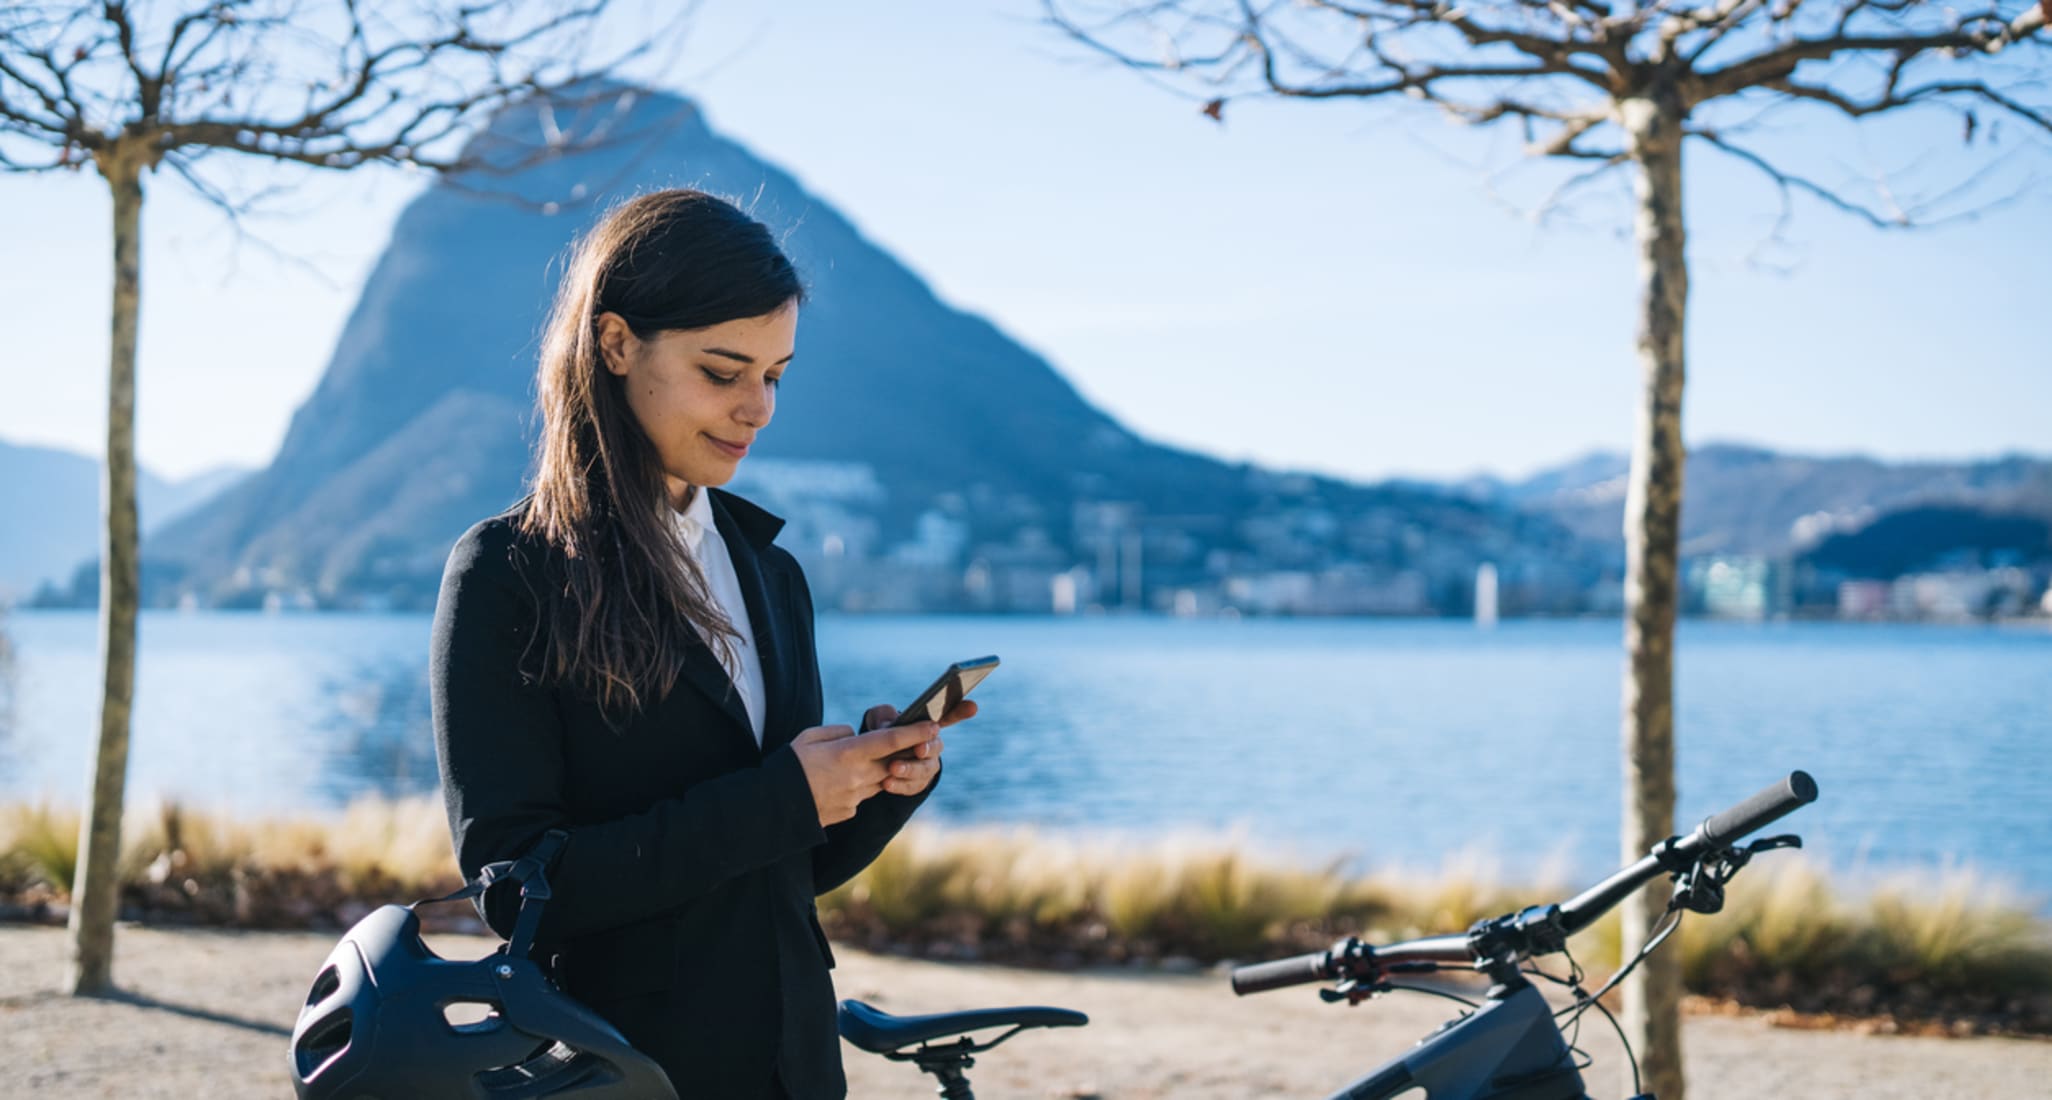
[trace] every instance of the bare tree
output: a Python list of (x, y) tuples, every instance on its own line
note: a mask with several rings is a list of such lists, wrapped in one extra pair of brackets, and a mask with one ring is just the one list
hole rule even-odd
[[(2046, 93), (2047, 0), (1974, 0), (1955, 6), (1912, 0), (1433, 0), (1183, 0), (1084, 7), (1045, 0), (1050, 22), (1082, 44), (1197, 99), (1215, 120), (1233, 98), (1260, 96), (1318, 100), (1410, 99), (1435, 106), (1462, 123), (1519, 125), (1528, 154), (1577, 162), (1537, 211), (1543, 216), (1590, 183), (1622, 168), (1631, 174), (1640, 292), (1636, 347), (1642, 378), (1625, 519), (1627, 570), (1622, 734), (1625, 780), (1623, 850), (1633, 860), (1672, 832), (1675, 799), (1672, 664), (1684, 450), (1680, 431), (1688, 270), (1684, 246), (1682, 149), (1688, 139), (1758, 169), (1779, 191), (1785, 221), (1795, 194), (1805, 194), (1879, 227), (1917, 227), (1986, 210), (1995, 164), (1978, 166), (1957, 185), (1913, 204), (1885, 180), (1869, 185), (1820, 178), (1750, 140), (1765, 117), (1789, 108), (1823, 111), (1852, 121), (1923, 106), (1955, 113), (1970, 151), (1991, 156), (1992, 131), (2002, 118), (2023, 124), (2028, 142), (2052, 132)], [(1626, 985), (1626, 1029), (1661, 1100), (1680, 1100), (1679, 961), (1672, 953), (1650, 958)], [(1625, 906), (1625, 958), (1641, 950), (1666, 901), (1652, 887)]]
[[(140, 229), (145, 173), (167, 166), (234, 221), (283, 187), (236, 195), (196, 169), (206, 159), (238, 153), (242, 160), (341, 172), (373, 165), (408, 166), (456, 176), (503, 173), (620, 137), (594, 125), (575, 138), (548, 124), (554, 107), (583, 107), (620, 91), (599, 80), (671, 40), (681, 18), (596, 61), (594, 37), (612, 0), (417, 0), (373, 5), (356, 0), (215, 0), (160, 7), (127, 3), (11, 4), (0, 10), (0, 170), (17, 173), (94, 167), (112, 192), (114, 263), (99, 603), (103, 683), (97, 749), (72, 896), (68, 987), (84, 995), (110, 988), (118, 847), (126, 777), (140, 581), (134, 445), (135, 368), (140, 295)], [(500, 107), (535, 100), (544, 132), (533, 142), (467, 142)]]
[(0, 601), (0, 743), (11, 736), (15, 720), (16, 680), (16, 663), (13, 643), (7, 628), (6, 619), (12, 608), (4, 601)]

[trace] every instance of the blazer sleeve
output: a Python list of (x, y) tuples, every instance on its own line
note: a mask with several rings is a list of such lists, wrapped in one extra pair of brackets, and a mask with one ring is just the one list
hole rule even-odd
[[(510, 557), (518, 551), (510, 523), (501, 518), (480, 523), (458, 540), (447, 561), (432, 631), (430, 667), (432, 717), (445, 801), (460, 871), (469, 880), (487, 863), (521, 857), (549, 828), (563, 828), (570, 836), (549, 874), (552, 891), (536, 938), (555, 943), (645, 919), (704, 895), (733, 877), (803, 852), (826, 840), (801, 762), (787, 747), (767, 755), (761, 764), (695, 784), (680, 795), (618, 820), (572, 824), (563, 794), (563, 724), (551, 690), (522, 675), (521, 656), (536, 628), (535, 604)], [(480, 913), (501, 938), (510, 936), (518, 909), (517, 889), (493, 889), (479, 904)]]
[[(920, 794), (908, 797), (882, 792), (863, 801), (853, 818), (825, 827), (825, 842), (811, 852), (815, 894), (824, 894), (847, 882), (873, 862), (940, 782), (939, 772)], [(801, 570), (793, 559), (786, 566), (793, 580), (794, 610), (805, 628), (807, 646), (812, 648), (810, 665), (814, 679), (813, 698), (823, 698), (814, 635), (814, 611), (811, 596)]]
[(846, 883), (877, 858), (941, 780), (938, 770), (933, 780), (919, 795), (909, 796), (881, 793), (862, 802), (854, 818), (825, 828), (826, 842), (813, 851), (814, 893), (822, 895)]

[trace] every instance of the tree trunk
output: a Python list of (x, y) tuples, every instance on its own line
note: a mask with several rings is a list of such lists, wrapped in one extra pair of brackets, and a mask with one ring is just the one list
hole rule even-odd
[(14, 702), (16, 697), (14, 652), (12, 641), (8, 634), (6, 620), (7, 609), (0, 605), (0, 740), (11, 736), (14, 723)]
[[(1681, 163), (1683, 111), (1670, 85), (1621, 103), (1622, 117), (1634, 161), (1641, 302), (1636, 346), (1642, 381), (1624, 521), (1627, 558), (1624, 601), (1626, 665), (1622, 702), (1624, 861), (1634, 862), (1672, 833), (1674, 811), (1673, 642), (1678, 596), (1678, 548), (1685, 454), (1681, 432), (1687, 280)], [(1623, 1028), (1639, 1059), (1646, 1089), (1662, 1100), (1684, 1100), (1679, 1011), (1681, 981), (1679, 952), (1665, 949), (1648, 958), (1624, 984)], [(1623, 904), (1622, 961), (1635, 957), (1664, 908), (1671, 887), (1663, 878)]]
[(100, 170), (111, 186), (114, 218), (114, 268), (107, 432), (102, 491), (103, 514), (99, 606), (103, 690), (92, 786), (80, 829), (78, 859), (68, 923), (70, 953), (67, 983), (74, 994), (96, 994), (110, 989), (114, 923), (119, 899), (118, 862), (129, 745), (139, 593), (139, 542), (134, 441), (135, 373), (139, 325), (141, 173), (148, 162), (148, 151), (133, 142), (118, 142), (98, 156)]

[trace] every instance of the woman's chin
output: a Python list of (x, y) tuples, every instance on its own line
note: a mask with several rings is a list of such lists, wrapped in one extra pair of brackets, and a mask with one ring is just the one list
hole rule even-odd
[(737, 473), (740, 460), (736, 459), (722, 463), (708, 463), (696, 465), (693, 469), (684, 472), (668, 471), (670, 477), (674, 480), (686, 484), (707, 487), (721, 487), (731, 481)]

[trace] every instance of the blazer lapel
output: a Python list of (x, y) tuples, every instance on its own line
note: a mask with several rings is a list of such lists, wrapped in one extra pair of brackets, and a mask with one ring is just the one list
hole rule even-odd
[(780, 592), (772, 588), (759, 551), (722, 500), (723, 493), (712, 495), (712, 509), (721, 538), (727, 545), (750, 622), (755, 650), (762, 669), (765, 699), (763, 750), (764, 755), (785, 743), (779, 703), (788, 697), (788, 686), (782, 681), (790, 663), (785, 649), (790, 643), (786, 618), (788, 611)]
[(708, 699), (718, 707), (738, 733), (753, 747), (753, 739), (748, 718), (741, 697), (715, 653), (694, 631), (683, 665), (683, 676)]

